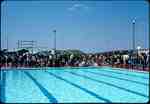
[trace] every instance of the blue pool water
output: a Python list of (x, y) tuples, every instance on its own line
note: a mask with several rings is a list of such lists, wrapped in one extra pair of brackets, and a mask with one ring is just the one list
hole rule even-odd
[(110, 67), (94, 68), (91, 67), (87, 68), (72, 68), (74, 69), (68, 68), (42, 68), (41, 70), (29, 69), (22, 69), (18, 70), (14, 69), (8, 70), (7, 71), (1, 70), (1, 81), (0, 85), (1, 91), (1, 101), (7, 103), (38, 103), (36, 102), (45, 103), (59, 103), (82, 102), (100, 102), (104, 103), (115, 102), (128, 102), (132, 103), (134, 102), (143, 103), (148, 101), (149, 99), (149, 74), (148, 72), (144, 72), (132, 71), (121, 69), (114, 69)]

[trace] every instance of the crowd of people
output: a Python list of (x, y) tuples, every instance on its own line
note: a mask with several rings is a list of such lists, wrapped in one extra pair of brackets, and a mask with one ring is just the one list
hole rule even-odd
[(45, 55), (39, 54), (38, 53), (34, 54), (27, 52), (22, 53), (14, 52), (15, 53), (7, 54), (9, 53), (4, 53), (0, 55), (0, 66), (3, 67), (65, 67), (69, 66), (74, 67), (78, 67), (97, 66), (103, 66), (122, 67), (127, 67), (132, 68), (137, 67), (135, 68), (142, 67), (144, 71), (145, 69), (150, 67), (149, 63), (150, 59), (149, 53), (145, 53), (129, 54), (125, 55), (119, 54), (100, 54), (102, 53), (96, 54), (57, 54), (49, 54)]

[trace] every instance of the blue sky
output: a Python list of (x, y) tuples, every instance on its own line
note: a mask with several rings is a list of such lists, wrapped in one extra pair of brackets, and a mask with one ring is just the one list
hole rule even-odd
[(17, 48), (17, 44), (16, 44), (18, 40), (33, 40), (37, 41), (37, 45), (40, 47), (44, 47), (53, 48), (54, 44), (53, 40), (54, 36), (52, 31), (55, 29), (57, 30), (57, 49), (64, 49), (68, 48), (73, 49), (79, 49), (85, 52), (100, 52), (113, 50), (118, 49), (132, 49), (132, 19), (136, 18), (136, 47), (139, 46), (143, 48), (148, 48), (148, 34), (149, 36), (148, 29), (148, 3), (145, 1), (85, 1), (4, 1), (1, 6), (1, 40), (2, 38), (1, 44), (2, 48), (6, 48), (7, 44), (6, 40), (8, 35), (8, 48), (10, 49)]

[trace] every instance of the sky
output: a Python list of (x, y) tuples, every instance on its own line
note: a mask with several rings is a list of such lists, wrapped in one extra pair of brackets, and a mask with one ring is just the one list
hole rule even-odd
[(46, 47), (49, 49), (54, 48), (54, 35), (53, 30), (56, 29), (56, 45), (57, 49), (79, 49), (85, 52), (101, 52), (114, 50), (131, 49), (132, 47), (132, 23), (133, 19), (136, 19), (135, 28), (135, 33), (136, 47), (140, 46), (143, 48), (148, 48), (148, 41), (149, 43), (148, 37), (149, 33), (148, 28), (148, 2), (144, 1), (4, 1), (1, 5), (1, 48), (7, 48), (7, 38), (8, 40), (8, 49), (11, 50), (17, 48), (17, 40), (32, 40), (37, 41), (37, 47)]

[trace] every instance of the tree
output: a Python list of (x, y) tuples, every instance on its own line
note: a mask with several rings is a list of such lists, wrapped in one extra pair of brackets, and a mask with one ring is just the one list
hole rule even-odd
[(19, 55), (22, 55), (23, 53), (30, 52), (26, 49), (22, 49), (17, 51)]

